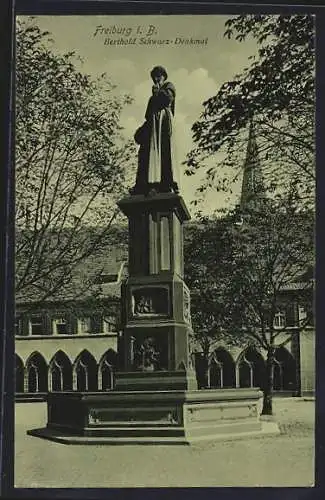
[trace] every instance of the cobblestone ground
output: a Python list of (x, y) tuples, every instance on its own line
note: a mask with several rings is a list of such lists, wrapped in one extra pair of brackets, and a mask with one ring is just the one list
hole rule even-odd
[(94, 446), (80, 445), (76, 446), (59, 444), (26, 435), (26, 430), (43, 426), (46, 422), (46, 407), (44, 403), (16, 404), (15, 471), (15, 487), (50, 487), (186, 487), (243, 486), (313, 486), (314, 479), (314, 402), (291, 398), (275, 400), (275, 411), (282, 432), (280, 436), (228, 442), (208, 443), (192, 446)]

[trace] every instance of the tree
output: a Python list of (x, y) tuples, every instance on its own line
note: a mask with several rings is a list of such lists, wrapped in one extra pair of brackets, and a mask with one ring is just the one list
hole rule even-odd
[(241, 338), (231, 335), (228, 327), (231, 320), (229, 316), (230, 309), (228, 287), (231, 274), (231, 250), (232, 238), (228, 229), (233, 220), (227, 216), (220, 218), (202, 216), (199, 221), (186, 226), (184, 246), (185, 280), (191, 291), (191, 316), (193, 328), (193, 335), (190, 340), (194, 351), (198, 346), (202, 351), (202, 367), (204, 372), (202, 376), (202, 383), (207, 384), (209, 366), (213, 352), (213, 348), (217, 342), (222, 342), (228, 345), (241, 344)]
[(120, 123), (120, 114), (124, 106), (130, 102), (130, 96), (116, 96), (114, 86), (105, 74), (95, 80), (77, 69), (78, 59), (74, 53), (56, 54), (48, 32), (42, 32), (34, 22), (17, 20), (16, 86), (16, 291), (25, 301), (37, 299), (41, 302), (70, 287), (75, 268), (101, 248), (102, 242), (112, 235), (111, 229), (119, 213), (115, 202), (125, 191), (129, 173), (133, 171), (134, 148), (124, 139)]
[[(289, 319), (298, 304), (304, 305), (309, 312), (312, 299), (312, 281), (300, 278), (313, 263), (313, 215), (309, 212), (297, 212), (294, 203), (289, 199), (276, 203), (269, 200), (240, 214), (236, 210), (226, 218), (223, 224), (217, 219), (211, 220), (201, 235), (195, 237), (197, 251), (201, 259), (202, 276), (200, 281), (199, 302), (200, 312), (192, 311), (197, 336), (202, 336), (203, 345), (213, 337), (239, 343), (250, 341), (267, 353), (266, 374), (263, 388), (263, 414), (272, 414), (272, 399), (274, 356), (276, 348), (282, 347), (291, 340), (291, 336), (304, 327), (310, 319), (309, 315), (300, 321), (296, 318)], [(213, 233), (213, 225), (217, 239), (222, 238), (223, 252), (219, 253), (220, 243), (211, 242), (212, 247), (205, 252), (205, 243)], [(287, 314), (287, 322), (279, 328), (275, 325), (275, 319), (280, 310)], [(192, 263), (187, 270), (194, 275), (197, 264)], [(193, 310), (196, 305), (195, 299), (196, 291), (193, 286), (194, 297)]]
[(250, 119), (254, 118), (256, 132), (264, 178), (269, 188), (285, 193), (290, 190), (293, 178), (298, 190), (302, 204), (314, 203), (315, 166), (315, 137), (314, 124), (315, 102), (315, 84), (314, 17), (307, 15), (242, 15), (229, 19), (226, 23), (225, 37), (234, 37), (243, 44), (248, 36), (254, 37), (258, 44), (258, 57), (252, 56), (250, 66), (230, 81), (224, 83), (216, 94), (203, 103), (204, 109), (199, 120), (192, 126), (195, 148), (188, 153), (186, 175), (192, 175), (200, 168), (206, 168), (206, 178), (199, 191), (204, 193), (206, 189), (214, 187), (220, 190), (230, 190), (240, 174), (239, 166), (243, 164), (243, 157)]
[[(267, 355), (265, 380), (263, 390), (264, 396), (262, 414), (272, 414), (272, 398), (274, 361), (275, 349), (283, 346), (291, 340), (291, 334), (301, 330), (310, 320), (310, 314), (300, 320), (296, 315), (298, 303), (311, 311), (313, 280), (302, 278), (313, 265), (314, 218), (312, 212), (297, 212), (294, 202), (290, 198), (281, 200), (276, 204), (268, 201), (243, 213), (243, 225), (234, 225), (231, 229), (235, 240), (232, 273), (229, 292), (233, 299), (231, 315), (233, 328), (249, 337), (261, 348), (265, 350)], [(280, 312), (284, 312), (287, 321), (279, 328), (276, 326), (275, 317)]]

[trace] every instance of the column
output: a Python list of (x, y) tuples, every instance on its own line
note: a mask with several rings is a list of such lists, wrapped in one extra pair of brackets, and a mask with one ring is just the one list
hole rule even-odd
[(24, 392), (28, 392), (29, 387), (28, 386), (28, 369), (26, 366), (24, 369)]
[(236, 384), (236, 388), (240, 388), (240, 378), (239, 369), (239, 365), (240, 364), (236, 363), (235, 368), (235, 376)]
[(169, 215), (164, 215), (160, 217), (160, 268), (163, 272), (171, 269), (171, 247), (170, 234)]

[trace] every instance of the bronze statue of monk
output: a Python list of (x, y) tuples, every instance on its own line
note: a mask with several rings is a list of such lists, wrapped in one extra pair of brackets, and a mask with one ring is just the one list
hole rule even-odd
[(173, 120), (175, 109), (175, 88), (173, 84), (167, 81), (168, 76), (166, 70), (160, 66), (155, 66), (151, 72), (151, 77), (154, 83), (152, 90), (152, 95), (149, 100), (145, 115), (145, 122), (136, 132), (134, 136), (135, 141), (139, 144), (138, 163), (138, 168), (135, 186), (133, 190), (133, 194), (146, 194), (154, 189), (156, 192), (178, 192), (178, 182), (177, 167), (174, 155), (174, 132)]

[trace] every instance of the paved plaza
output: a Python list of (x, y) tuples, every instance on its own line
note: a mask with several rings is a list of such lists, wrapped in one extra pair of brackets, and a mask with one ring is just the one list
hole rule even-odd
[(314, 482), (314, 402), (291, 398), (275, 399), (275, 411), (282, 433), (278, 436), (246, 440), (199, 444), (192, 446), (111, 446), (63, 445), (26, 435), (26, 430), (46, 425), (46, 407), (45, 403), (16, 404), (15, 473), (15, 487), (31, 487), (164, 487), (277, 486), (287, 487), (296, 486), (312, 486)]

